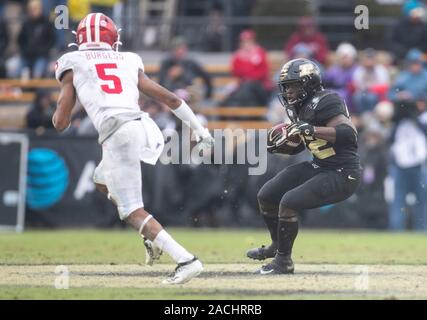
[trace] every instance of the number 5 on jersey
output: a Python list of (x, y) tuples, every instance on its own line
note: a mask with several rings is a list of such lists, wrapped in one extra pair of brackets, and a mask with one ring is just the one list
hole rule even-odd
[(95, 65), (98, 77), (102, 80), (107, 81), (110, 83), (101, 85), (101, 89), (105, 92), (109, 94), (119, 94), (123, 91), (121, 82), (120, 78), (114, 75), (110, 74), (106, 74), (106, 71), (108, 71), (108, 69), (117, 69), (117, 64), (113, 63), (107, 63), (103, 64), (97, 64)]

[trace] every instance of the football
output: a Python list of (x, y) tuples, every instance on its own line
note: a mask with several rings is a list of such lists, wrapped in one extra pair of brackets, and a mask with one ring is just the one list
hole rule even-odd
[(299, 146), (302, 141), (300, 135), (290, 136), (289, 138), (287, 129), (290, 124), (282, 123), (273, 127), (268, 130), (267, 143), (267, 147), (270, 152), (275, 153), (290, 154), (295, 148)]

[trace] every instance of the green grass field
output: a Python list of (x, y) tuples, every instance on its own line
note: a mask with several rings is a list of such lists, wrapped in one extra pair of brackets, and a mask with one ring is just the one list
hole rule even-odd
[[(353, 231), (301, 231), (295, 245), (293, 258), (296, 265), (296, 274), (282, 277), (261, 277), (250, 274), (262, 264), (247, 259), (244, 254), (248, 248), (262, 244), (268, 244), (268, 235), (261, 230), (170, 229), (170, 233), (180, 242), (204, 262), (207, 271), (200, 277), (183, 286), (169, 287), (159, 284), (169, 271), (173, 270), (172, 260), (163, 255), (159, 266), (149, 267), (144, 265), (144, 252), (141, 239), (132, 231), (69, 230), (61, 231), (30, 231), (19, 234), (0, 234), (0, 299), (228, 299), (265, 298), (269, 299), (320, 298), (353, 298), (422, 297), (427, 298), (427, 289), (419, 277), (427, 277), (427, 233), (396, 233)], [(355, 292), (351, 286), (357, 274), (353, 272), (355, 265), (366, 265), (370, 270), (371, 289), (364, 292)], [(56, 265), (65, 265), (70, 267), (70, 290), (56, 290), (53, 285), (55, 277), (54, 269)], [(414, 290), (404, 284), (395, 288), (395, 283), (405, 280), (405, 272), (413, 276)], [(329, 281), (336, 283), (336, 287), (328, 287)]]

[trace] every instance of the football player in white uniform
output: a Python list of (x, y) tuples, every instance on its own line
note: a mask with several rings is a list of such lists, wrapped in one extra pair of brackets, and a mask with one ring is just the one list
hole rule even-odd
[(56, 63), (56, 76), (61, 88), (56, 111), (52, 119), (55, 128), (61, 132), (69, 127), (72, 109), (78, 100), (83, 106), (99, 134), (99, 142), (102, 146), (102, 160), (95, 170), (94, 179), (98, 190), (107, 194), (108, 198), (117, 206), (120, 218), (136, 229), (143, 238), (147, 251), (147, 263), (152, 264), (153, 260), (158, 258), (163, 251), (169, 254), (178, 265), (175, 270), (164, 282), (172, 284), (184, 283), (196, 276), (204, 269), (201, 262), (173, 239), (163, 228), (144, 208), (141, 190), (142, 186), (140, 161), (154, 165), (162, 152), (164, 141), (162, 133), (148, 114), (141, 111), (138, 104), (139, 91), (169, 106), (174, 114), (192, 128), (198, 138), (201, 149), (213, 147), (213, 139), (208, 130), (202, 126), (188, 105), (174, 94), (151, 80), (145, 75), (143, 62), (137, 54), (129, 52), (118, 52), (117, 48), (120, 43), (117, 27), (110, 18), (100, 13), (91, 13), (80, 22), (75, 33), (78, 50), (64, 54)]

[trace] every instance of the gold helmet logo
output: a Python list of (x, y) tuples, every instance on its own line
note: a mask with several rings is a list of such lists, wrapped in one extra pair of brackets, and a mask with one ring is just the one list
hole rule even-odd
[(289, 63), (288, 63), (284, 65), (281, 70), (279, 79), (281, 80), (279, 81), (284, 81), (288, 73), (289, 67)]
[(299, 71), (300, 71), (299, 75), (300, 77), (307, 76), (313, 74), (319, 74), (318, 71), (313, 64), (309, 63), (307, 63), (299, 66)]

